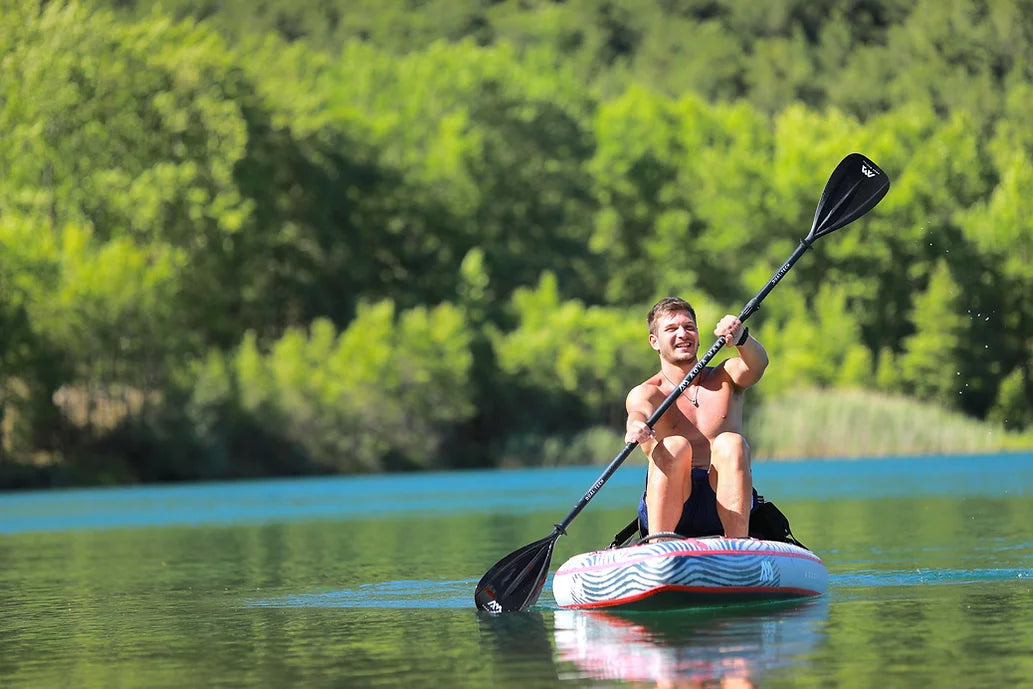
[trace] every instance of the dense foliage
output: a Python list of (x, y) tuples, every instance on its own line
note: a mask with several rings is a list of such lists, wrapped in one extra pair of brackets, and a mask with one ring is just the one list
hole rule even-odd
[(1033, 425), (1033, 171), (1028, 113), (1033, 110), (1033, 4), (1023, 1), (782, 0), (771, 2), (625, 0), (224, 3), (45, 2), (7, 0), (0, 23), (0, 481), (152, 480), (495, 463), (515, 450), (533, 457), (547, 438), (573, 439), (595, 425), (620, 425), (624, 391), (656, 366), (645, 339), (643, 314), (657, 297), (679, 292), (695, 302), (704, 325), (741, 306), (785, 259), (808, 228), (822, 184), (843, 154), (862, 150), (889, 172), (895, 186), (874, 214), (829, 238), (795, 268), (750, 325), (776, 362), (755, 396), (771, 400), (790, 386), (862, 387), (911, 396), (1015, 429)]

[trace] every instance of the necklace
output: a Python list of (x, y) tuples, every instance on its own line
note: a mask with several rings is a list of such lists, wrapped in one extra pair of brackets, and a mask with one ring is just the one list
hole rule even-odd
[[(699, 386), (697, 383), (694, 387), (691, 383), (689, 389), (695, 387), (695, 389), (691, 394), (690, 401), (692, 405), (698, 408), (699, 407), (698, 398), (698, 394)], [(676, 388), (679, 386), (661, 369), (661, 375), (673, 386)]]

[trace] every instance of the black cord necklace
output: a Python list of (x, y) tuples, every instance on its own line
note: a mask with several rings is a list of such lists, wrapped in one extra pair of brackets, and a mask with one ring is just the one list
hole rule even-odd
[[(689, 385), (690, 390), (695, 386), (695, 390), (691, 394), (690, 401), (692, 405), (698, 408), (699, 406), (698, 399), (698, 395), (699, 385), (697, 384), (694, 386), (691, 384)], [(675, 382), (671, 380), (669, 376), (661, 369), (661, 374), (673, 387), (679, 387)]]

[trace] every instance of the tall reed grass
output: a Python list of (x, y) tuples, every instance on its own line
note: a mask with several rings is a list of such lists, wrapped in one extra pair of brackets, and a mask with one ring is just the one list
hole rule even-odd
[(858, 390), (805, 390), (761, 403), (746, 415), (746, 433), (757, 460), (776, 459), (941, 454), (961, 454), (1033, 449), (1033, 431), (1021, 433), (908, 398)]

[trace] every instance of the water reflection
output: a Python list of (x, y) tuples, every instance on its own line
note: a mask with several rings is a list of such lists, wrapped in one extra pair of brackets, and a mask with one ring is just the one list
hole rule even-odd
[(802, 603), (782, 604), (775, 606), (732, 608), (675, 612), (625, 614), (566, 610), (556, 611), (554, 635), (557, 659), (575, 665), (578, 677), (602, 680), (655, 683), (656, 687), (753, 687), (753, 682), (762, 672), (799, 665), (799, 656), (813, 651), (824, 639), (828, 612), (827, 600), (823, 598)]
[(514, 686), (525, 686), (543, 679), (558, 679), (548, 632), (543, 615), (537, 611), (500, 615), (494, 615), (478, 610), (476, 614), (481, 639), (480, 652), (490, 651), (492, 658), (492, 664), (497, 676), (511, 681)]

